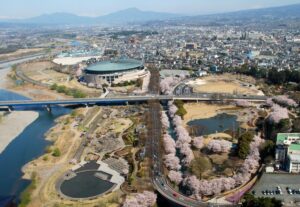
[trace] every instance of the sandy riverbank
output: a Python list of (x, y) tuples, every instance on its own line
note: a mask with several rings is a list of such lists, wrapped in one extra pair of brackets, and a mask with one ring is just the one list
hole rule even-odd
[(9, 85), (9, 81), (7, 76), (10, 71), (10, 68), (6, 68), (4, 69), (0, 69), (0, 89), (4, 89), (5, 88)]
[(37, 119), (39, 115), (38, 112), (28, 111), (14, 111), (3, 117), (0, 123), (0, 133), (1, 131), (0, 138), (0, 155), (9, 144), (11, 142), (20, 134), (24, 131), (24, 129)]

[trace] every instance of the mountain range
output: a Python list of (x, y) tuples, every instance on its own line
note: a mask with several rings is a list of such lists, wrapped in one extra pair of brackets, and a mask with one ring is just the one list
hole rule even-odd
[(79, 16), (74, 14), (66, 13), (59, 13), (45, 14), (35, 17), (26, 19), (16, 20), (2, 20), (2, 22), (18, 23), (31, 24), (64, 25), (84, 25), (101, 24), (105, 25), (114, 24), (121, 24), (135, 22), (142, 22), (158, 20), (163, 20), (176, 18), (181, 15), (175, 14), (158, 12), (146, 11), (142, 11), (136, 8), (128, 8), (130, 9), (123, 10), (106, 15), (97, 17), (93, 17)]
[(96, 17), (90, 17), (80, 16), (68, 13), (58, 13), (46, 14), (31, 18), (25, 19), (18, 19), (0, 20), (0, 22), (10, 23), (25, 24), (32, 24), (55, 25), (110, 25), (132, 23), (139, 23), (153, 21), (160, 21), (169, 20), (183, 22), (212, 21), (227, 20), (225, 19), (234, 20), (239, 20), (254, 19), (260, 20), (264, 18), (270, 19), (287, 18), (300, 18), (300, 4), (298, 4), (285, 6), (259, 9), (246, 10), (234, 12), (230, 12), (221, 14), (201, 15), (190, 16), (177, 14), (158, 12), (146, 11), (142, 11), (136, 8), (131, 8), (112, 13), (107, 15)]

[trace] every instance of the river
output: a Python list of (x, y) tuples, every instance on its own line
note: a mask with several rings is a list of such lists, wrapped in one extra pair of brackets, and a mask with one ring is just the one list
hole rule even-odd
[[(50, 113), (43, 109), (29, 109), (38, 111), (39, 117), (32, 123), (19, 135), (10, 143), (0, 155), (0, 196), (7, 196), (14, 195), (18, 197), (23, 190), (29, 185), (30, 181), (22, 179), (22, 173), (21, 168), (27, 163), (40, 156), (44, 153), (44, 149), (51, 143), (46, 140), (44, 135), (49, 129), (55, 125), (55, 119), (61, 116), (70, 112), (70, 110), (65, 108), (59, 107), (55, 107)], [(28, 98), (12, 92), (0, 89), (0, 101), (7, 100), (24, 100)], [(35, 56), (33, 57), (28, 57), (21, 59), (4, 63), (0, 63), (0, 70), (10, 70), (10, 67), (14, 64), (19, 63), (30, 60), (41, 56)], [(16, 110), (23, 110), (25, 109), (19, 108)]]

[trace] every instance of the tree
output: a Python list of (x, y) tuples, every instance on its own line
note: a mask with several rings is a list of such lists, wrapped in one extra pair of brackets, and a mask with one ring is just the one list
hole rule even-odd
[(176, 185), (180, 184), (183, 178), (182, 177), (182, 173), (180, 172), (171, 170), (170, 172), (169, 170), (168, 178), (169, 178), (171, 182), (175, 183)]
[(212, 140), (212, 142), (211, 140), (207, 146), (207, 148), (211, 151), (215, 153), (226, 153), (230, 151), (232, 147), (232, 143), (228, 141), (224, 140)]
[(271, 140), (266, 140), (260, 147), (261, 158), (262, 157), (264, 159), (269, 156), (273, 156), (275, 151), (275, 143)]
[(193, 146), (197, 149), (202, 149), (203, 145), (203, 137), (202, 136), (200, 137), (195, 137), (193, 140)]
[(297, 133), (295, 132), (300, 132), (300, 118), (297, 118), (293, 120), (293, 123), (292, 132)]
[(192, 161), (190, 166), (191, 172), (199, 178), (201, 179), (202, 178), (202, 174), (207, 171), (211, 170), (212, 166), (212, 165), (209, 159), (205, 157), (198, 157)]
[(246, 195), (245, 193), (243, 204), (242, 202), (242, 207), (281, 207), (282, 205), (281, 201), (274, 198), (265, 197), (255, 198), (252, 194), (248, 193)]
[(250, 144), (253, 139), (254, 135), (250, 132), (247, 132), (242, 135), (241, 136), (238, 141), (238, 148), (237, 153), (239, 158), (240, 157), (241, 159), (245, 159), (248, 155), (250, 151)]
[(148, 191), (144, 191), (143, 193), (139, 193), (134, 196), (127, 196), (123, 204), (123, 207), (153, 207), (156, 202), (157, 196), (155, 193)]

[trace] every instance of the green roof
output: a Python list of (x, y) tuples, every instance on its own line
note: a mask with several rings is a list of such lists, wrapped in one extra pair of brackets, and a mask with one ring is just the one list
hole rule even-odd
[(87, 67), (86, 70), (90, 72), (117, 72), (124, 71), (140, 67), (144, 64), (140, 61), (132, 59), (119, 59), (121, 60), (111, 61), (104, 61), (93, 64)]
[(289, 146), (289, 150), (300, 151), (300, 144), (292, 144)]
[(299, 137), (300, 139), (300, 133), (278, 133), (277, 136), (276, 145), (283, 144), (284, 140), (287, 140), (287, 137), (290, 136)]

